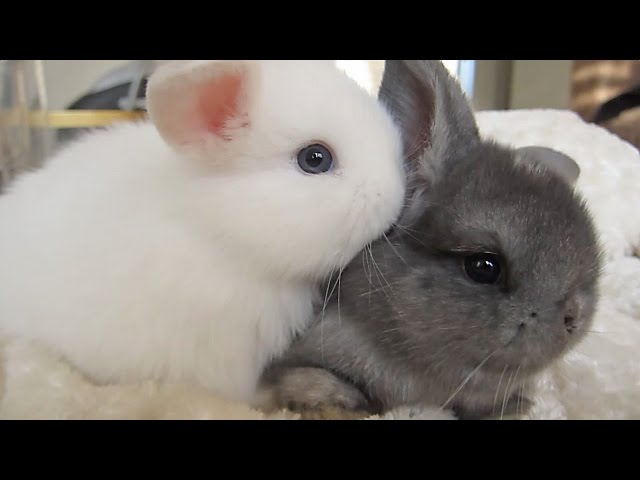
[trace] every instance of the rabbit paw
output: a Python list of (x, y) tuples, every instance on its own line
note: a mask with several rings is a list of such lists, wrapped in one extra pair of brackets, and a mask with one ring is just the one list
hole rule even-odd
[(369, 415), (369, 402), (360, 390), (332, 374), (328, 371), (320, 368), (308, 368), (283, 368), (273, 372), (269, 376), (263, 387), (268, 393), (272, 407), (291, 410), (300, 414), (303, 419), (343, 419), (362, 418)]

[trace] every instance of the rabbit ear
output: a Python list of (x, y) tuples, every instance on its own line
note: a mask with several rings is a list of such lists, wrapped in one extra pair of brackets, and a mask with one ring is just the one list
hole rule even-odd
[(406, 157), (412, 157), (423, 152), (425, 147), (430, 144), (432, 127), (435, 113), (435, 86), (430, 77), (421, 75), (419, 70), (412, 67), (411, 61), (403, 60), (386, 60), (383, 76), (378, 96), (381, 102), (388, 110), (401, 130), (404, 143), (404, 149)]
[(580, 174), (580, 167), (573, 159), (566, 155), (550, 148), (537, 146), (520, 147), (516, 151), (516, 156), (518, 161), (532, 164), (541, 165), (545, 167), (571, 185), (576, 183)]
[(151, 119), (165, 141), (178, 150), (207, 156), (241, 138), (249, 128), (252, 107), (255, 101), (259, 70), (259, 62), (253, 61), (179, 61), (162, 63), (151, 76), (147, 88), (147, 108)]
[(459, 82), (448, 70), (440, 60), (387, 60), (379, 95), (381, 102), (387, 106), (399, 125), (405, 141), (405, 154), (410, 161), (427, 153), (429, 158), (423, 158), (423, 166), (434, 173), (446, 162), (464, 157), (468, 150), (481, 140), (470, 100), (463, 91)]

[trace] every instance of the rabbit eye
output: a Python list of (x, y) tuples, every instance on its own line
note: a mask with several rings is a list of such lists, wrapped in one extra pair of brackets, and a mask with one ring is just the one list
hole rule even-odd
[(501, 262), (498, 255), (490, 253), (476, 253), (468, 256), (464, 258), (464, 269), (467, 276), (474, 282), (484, 284), (495, 284), (501, 279)]
[(298, 152), (297, 159), (298, 164), (304, 172), (312, 174), (318, 174), (327, 172), (333, 166), (333, 156), (329, 149), (320, 144), (313, 144), (304, 148)]

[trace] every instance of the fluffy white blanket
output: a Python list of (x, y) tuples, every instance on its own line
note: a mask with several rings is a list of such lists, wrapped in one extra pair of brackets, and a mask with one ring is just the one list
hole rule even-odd
[[(640, 419), (640, 257), (640, 157), (637, 150), (601, 128), (584, 123), (572, 112), (548, 110), (488, 112), (477, 114), (483, 134), (516, 146), (536, 144), (552, 147), (570, 155), (580, 164), (582, 171), (578, 186), (586, 197), (596, 220), (607, 255), (606, 273), (603, 282), (603, 296), (592, 333), (572, 352), (541, 375), (535, 388), (535, 405), (527, 419)], [(241, 405), (230, 405), (202, 390), (183, 385), (94, 385), (67, 364), (45, 349), (23, 342), (7, 340), (2, 349), (0, 376), (0, 418), (9, 419), (53, 418), (58, 419), (241, 419), (298, 418), (285, 412), (267, 416)], [(402, 409), (387, 414), (384, 419), (449, 419), (451, 414), (433, 409)]]

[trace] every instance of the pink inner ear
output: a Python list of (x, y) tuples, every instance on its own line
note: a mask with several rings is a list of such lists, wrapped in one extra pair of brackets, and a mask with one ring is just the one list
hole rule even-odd
[(230, 120), (238, 117), (241, 113), (239, 110), (239, 98), (241, 94), (243, 79), (242, 73), (235, 73), (222, 76), (214, 81), (208, 83), (202, 87), (199, 93), (199, 115), (207, 131), (226, 140), (230, 139), (225, 131), (225, 127), (228, 126)]

